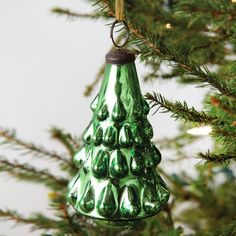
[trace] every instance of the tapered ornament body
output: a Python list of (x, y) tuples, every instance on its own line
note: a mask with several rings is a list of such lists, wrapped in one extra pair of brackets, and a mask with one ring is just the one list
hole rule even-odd
[(107, 61), (104, 78), (99, 94), (94, 100), (91, 105), (93, 116), (92, 120), (84, 132), (83, 137), (84, 146), (77, 153), (74, 158), (75, 163), (79, 169), (78, 173), (68, 185), (68, 200), (77, 212), (84, 215), (95, 218), (110, 221), (130, 221), (143, 218), (157, 214), (166, 203), (169, 197), (169, 192), (164, 182), (156, 171), (156, 167), (161, 160), (161, 155), (159, 151), (151, 140), (153, 136), (153, 129), (147, 119), (147, 115), (149, 111), (149, 106), (141, 94), (140, 87), (134, 62), (135, 58), (129, 50), (119, 49), (109, 53), (106, 57)]

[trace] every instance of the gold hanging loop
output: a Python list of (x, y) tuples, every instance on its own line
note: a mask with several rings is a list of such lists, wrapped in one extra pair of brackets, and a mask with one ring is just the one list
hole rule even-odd
[(124, 0), (116, 0), (115, 13), (117, 22), (118, 21), (124, 21)]

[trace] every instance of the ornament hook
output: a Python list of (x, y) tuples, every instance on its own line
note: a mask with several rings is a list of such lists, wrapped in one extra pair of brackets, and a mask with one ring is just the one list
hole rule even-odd
[[(120, 21), (119, 20), (115, 20), (112, 25), (111, 27), (110, 36), (114, 45), (118, 48), (122, 48), (123, 47), (128, 43), (130, 36), (130, 32), (129, 28), (127, 24), (124, 20)], [(123, 44), (119, 45), (115, 42), (114, 35), (114, 30), (115, 26), (119, 23), (122, 23), (123, 24), (126, 31), (126, 36), (125, 40)]]

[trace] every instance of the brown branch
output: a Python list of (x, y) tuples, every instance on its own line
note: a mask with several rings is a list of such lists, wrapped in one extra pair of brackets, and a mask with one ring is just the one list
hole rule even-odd
[(223, 105), (222, 102), (218, 99), (216, 97), (212, 96), (211, 98), (210, 96), (210, 101), (213, 106), (218, 107), (221, 109), (229, 115), (233, 117), (236, 117), (236, 114), (234, 110), (225, 104), (225, 101)]

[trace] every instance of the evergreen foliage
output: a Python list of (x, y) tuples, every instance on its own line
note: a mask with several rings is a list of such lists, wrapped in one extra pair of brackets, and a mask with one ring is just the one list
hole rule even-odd
[[(166, 236), (194, 235), (205, 236), (236, 236), (236, 177), (235, 173), (236, 147), (236, 66), (235, 62), (236, 50), (236, 4), (229, 0), (174, 0), (164, 1), (126, 0), (125, 14), (131, 33), (131, 38), (129, 46), (136, 54), (139, 60), (150, 68), (150, 72), (144, 77), (144, 81), (162, 79), (175, 80), (188, 88), (189, 83), (200, 87), (207, 86), (211, 89), (205, 98), (203, 110), (199, 111), (185, 102), (178, 101), (178, 94), (175, 101), (170, 101), (156, 92), (145, 95), (153, 108), (153, 112), (160, 111), (169, 112), (172, 117), (184, 123), (180, 129), (180, 134), (175, 137), (158, 140), (161, 148), (172, 152), (174, 162), (184, 159), (193, 158), (199, 158), (200, 163), (196, 166), (197, 176), (193, 178), (184, 172), (170, 174), (158, 167), (158, 170), (168, 183), (172, 198), (162, 212), (156, 216), (149, 218), (129, 229), (120, 232), (107, 229), (97, 226), (89, 219), (76, 214), (68, 208), (65, 198), (67, 183), (77, 171), (73, 163), (73, 157), (81, 144), (81, 139), (70, 134), (58, 128), (52, 128), (50, 132), (51, 136), (62, 144), (67, 150), (67, 155), (62, 155), (30, 142), (26, 142), (17, 137), (14, 131), (0, 129), (1, 144), (21, 153), (41, 159), (44, 157), (57, 163), (62, 172), (69, 177), (63, 178), (54, 175), (45, 170), (39, 169), (27, 164), (23, 164), (18, 161), (11, 162), (4, 156), (0, 156), (0, 172), (21, 180), (43, 184), (49, 188), (50, 207), (54, 213), (54, 218), (50, 219), (39, 212), (26, 218), (15, 211), (9, 210), (0, 210), (0, 218), (22, 224), (32, 225), (32, 230), (43, 229), (47, 235), (66, 235), (70, 236), (87, 235), (128, 235), (147, 236), (151, 235)], [(94, 5), (95, 12), (91, 14), (79, 13), (69, 9), (54, 8), (53, 12), (57, 14), (75, 19), (86, 18), (93, 20), (102, 18), (110, 24), (114, 19), (114, 0), (89, 0), (88, 3)], [(192, 157), (184, 151), (189, 144), (202, 140), (186, 133), (186, 128), (209, 124), (212, 128), (211, 136), (214, 142), (214, 149), (199, 153)], [(95, 80), (86, 90), (85, 94), (89, 95), (100, 79), (104, 70), (103, 65)], [(159, 69), (163, 63), (168, 64), (169, 73), (164, 73)]]

